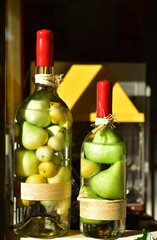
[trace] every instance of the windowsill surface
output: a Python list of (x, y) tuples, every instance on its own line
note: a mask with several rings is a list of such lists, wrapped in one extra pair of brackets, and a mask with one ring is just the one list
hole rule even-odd
[[(79, 230), (70, 230), (68, 234), (69, 235), (67, 235), (63, 237), (56, 238), (56, 240), (65, 240), (63, 239), (78, 240), (82, 239), (93, 240), (97, 238), (92, 238), (83, 236), (80, 232)], [(136, 231), (138, 230), (126, 230), (126, 231), (122, 237), (118, 238), (118, 240), (134, 240), (138, 238), (139, 237), (143, 236), (142, 231), (140, 230)], [(48, 240), (47, 239), (41, 238), (22, 238), (24, 237), (18, 238), (16, 235), (14, 239), (13, 235), (10, 239), (13, 240), (42, 240), (40, 239), (44, 240)], [(154, 231), (150, 233), (152, 234), (154, 238), (157, 238), (157, 231)]]

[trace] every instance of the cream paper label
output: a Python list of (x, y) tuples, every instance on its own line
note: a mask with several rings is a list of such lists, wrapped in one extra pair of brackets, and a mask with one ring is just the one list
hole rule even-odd
[(77, 198), (80, 203), (80, 217), (96, 220), (119, 220), (125, 218), (126, 218), (126, 199), (118, 200), (102, 200), (83, 198), (79, 198), (79, 197)]
[(71, 181), (66, 181), (68, 182), (52, 183), (48, 183), (32, 184), (30, 183), (16, 182), (14, 188), (14, 196), (20, 198), (20, 199), (31, 200), (39, 201), (44, 200), (62, 200), (62, 199), (71, 197)]

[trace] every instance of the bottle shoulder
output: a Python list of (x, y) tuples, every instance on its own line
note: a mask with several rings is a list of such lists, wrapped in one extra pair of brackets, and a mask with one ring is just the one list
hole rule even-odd
[(35, 91), (23, 100), (23, 101), (19, 107), (26, 108), (38, 108), (36, 109), (43, 107), (41, 108), (49, 109), (52, 104), (58, 104), (63, 107), (68, 108), (66, 104), (59, 96), (55, 90), (49, 89), (41, 89), (37, 90), (33, 90)]
[(99, 144), (114, 144), (124, 142), (122, 138), (116, 129), (117, 128), (113, 128), (107, 125), (108, 126), (104, 126), (100, 128), (98, 127), (96, 127), (88, 133), (84, 140), (84, 142), (91, 142)]

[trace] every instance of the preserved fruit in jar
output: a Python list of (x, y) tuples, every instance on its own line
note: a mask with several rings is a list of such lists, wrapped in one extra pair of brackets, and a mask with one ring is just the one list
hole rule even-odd
[(13, 226), (15, 232), (21, 236), (31, 237), (46, 238), (56, 237), (65, 235), (69, 231), (70, 225), (71, 190), (71, 153), (72, 131), (72, 115), (66, 104), (60, 99), (56, 91), (58, 84), (60, 80), (60, 76), (54, 76), (53, 57), (53, 32), (45, 29), (37, 31), (37, 50), (36, 63), (35, 86), (34, 92), (27, 98), (23, 102), (20, 106), (17, 111), (15, 122), (14, 153), (14, 184), (13, 197), (14, 201)]
[(95, 127), (86, 137), (83, 142), (81, 150), (81, 160), (80, 165), (81, 185), (78, 200), (80, 203), (80, 230), (82, 234), (88, 237), (101, 238), (118, 238), (125, 230), (126, 206), (126, 150), (125, 143), (115, 129), (113, 124), (114, 118), (111, 111), (112, 95), (112, 82), (104, 80), (97, 83), (97, 115), (95, 123)]

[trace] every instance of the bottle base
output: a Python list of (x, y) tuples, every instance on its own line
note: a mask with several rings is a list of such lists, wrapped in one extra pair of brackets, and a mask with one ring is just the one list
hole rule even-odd
[(28, 219), (27, 220), (22, 226), (14, 229), (14, 232), (20, 236), (23, 237), (43, 238), (52, 238), (59, 237), (63, 236), (67, 234), (69, 230), (69, 227), (65, 229), (62, 228), (53, 218), (49, 217), (44, 217), (38, 216), (40, 217), (32, 217)]
[[(90, 224), (84, 223), (80, 221), (80, 230), (83, 235), (87, 237), (97, 238), (104, 239), (116, 239), (123, 235), (123, 234), (125, 230), (125, 224), (121, 222), (121, 221), (105, 221), (104, 220), (102, 224)], [(122, 223), (120, 225), (120, 222)]]

